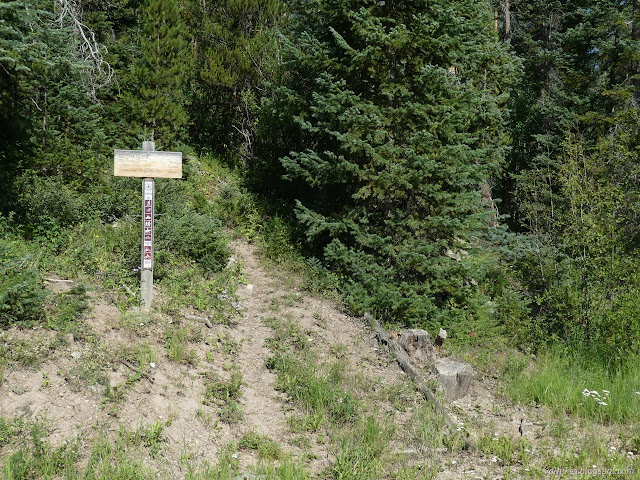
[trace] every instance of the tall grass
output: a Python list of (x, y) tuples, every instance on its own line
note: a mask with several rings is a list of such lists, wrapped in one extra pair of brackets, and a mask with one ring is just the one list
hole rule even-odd
[(602, 423), (637, 423), (640, 419), (640, 362), (640, 356), (631, 356), (618, 366), (610, 368), (600, 359), (555, 348), (539, 356), (537, 362), (528, 368), (525, 362), (512, 363), (504, 372), (507, 382), (506, 393), (515, 400), (522, 403), (547, 405), (557, 411), (574, 414), (586, 418), (590, 418)]

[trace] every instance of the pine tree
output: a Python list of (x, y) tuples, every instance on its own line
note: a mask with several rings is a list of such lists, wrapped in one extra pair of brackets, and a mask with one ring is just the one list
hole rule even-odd
[(546, 337), (555, 335), (567, 343), (584, 348), (612, 350), (630, 348), (633, 338), (624, 338), (623, 331), (637, 331), (640, 327), (637, 311), (628, 300), (637, 295), (640, 279), (627, 255), (638, 247), (638, 237), (632, 226), (635, 222), (632, 205), (638, 205), (640, 191), (634, 179), (637, 138), (634, 125), (638, 116), (636, 73), (636, 62), (640, 55), (640, 44), (636, 38), (636, 2), (612, 1), (527, 2), (518, 0), (510, 2), (515, 23), (510, 40), (516, 52), (523, 58), (525, 72), (512, 97), (510, 127), (514, 143), (509, 158), (510, 177), (504, 189), (508, 198), (507, 210), (513, 217), (512, 226), (525, 234), (523, 238), (535, 247), (529, 252), (538, 252), (521, 259), (522, 279), (532, 293), (536, 322)]
[(186, 28), (179, 9), (177, 0), (147, 0), (141, 19), (141, 30), (138, 40), (140, 44), (140, 55), (130, 74), (133, 81), (132, 92), (124, 94), (133, 119), (137, 122), (140, 134), (149, 139), (154, 139), (157, 143), (156, 147), (166, 147), (184, 139), (188, 120), (186, 109), (186, 98), (185, 91), (188, 87), (193, 61), (193, 48), (189, 43)]
[(297, 199), (296, 216), (306, 229), (306, 238), (344, 278), (347, 302), (356, 313), (367, 309), (414, 324), (430, 325), (474, 315), (475, 292), (471, 257), (462, 252), (474, 243), (474, 235), (486, 225), (487, 210), (481, 205), (479, 184), (498, 170), (503, 153), (503, 122), (501, 112), (510, 75), (510, 59), (493, 32), (493, 15), (485, 1), (432, 1), (404, 2), (388, 1), (303, 0), (293, 14), (293, 24), (284, 46), (284, 82), (263, 105), (265, 116), (262, 124), (267, 136), (279, 135), (280, 143), (269, 145), (275, 156), (285, 153), (280, 159), (290, 195)]
[(231, 150), (238, 153), (248, 161), (253, 154), (255, 113), (260, 90), (266, 80), (270, 79), (276, 62), (278, 48), (275, 30), (283, 17), (285, 3), (281, 0), (223, 0), (216, 2), (201, 0), (190, 0), (188, 18), (197, 51), (197, 75), (192, 95), (192, 104), (189, 111), (194, 120), (193, 137), (202, 147), (226, 154)]
[(6, 2), (0, 5), (0, 156), (3, 166), (0, 182), (3, 192), (14, 198), (16, 194), (11, 189), (15, 180), (26, 169), (34, 169), (40, 175), (61, 175), (79, 182), (86, 182), (100, 167), (91, 149), (102, 144), (104, 139), (99, 106), (93, 102), (89, 91), (88, 62), (77, 54), (80, 41), (73, 30), (62, 26), (56, 21), (49, 2), (35, 0), (31, 2)]

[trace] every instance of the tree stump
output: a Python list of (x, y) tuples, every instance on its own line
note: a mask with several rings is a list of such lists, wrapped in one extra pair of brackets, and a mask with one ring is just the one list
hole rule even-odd
[(440, 384), (441, 384), (445, 392), (445, 397), (449, 402), (465, 396), (468, 394), (471, 381), (473, 374), (473, 369), (469, 364), (455, 360), (449, 359), (437, 359), (434, 366), (434, 371)]
[(412, 363), (417, 367), (422, 368), (433, 365), (436, 359), (436, 352), (431, 337), (427, 331), (420, 329), (408, 329), (400, 331), (397, 338), (398, 343), (404, 350)]

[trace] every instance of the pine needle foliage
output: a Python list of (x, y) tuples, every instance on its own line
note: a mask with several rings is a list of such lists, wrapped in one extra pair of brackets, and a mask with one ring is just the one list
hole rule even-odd
[(193, 51), (189, 43), (185, 24), (177, 0), (148, 0), (141, 15), (140, 56), (130, 72), (137, 83), (132, 94), (128, 93), (125, 98), (131, 106), (131, 112), (144, 137), (158, 141), (157, 148), (164, 148), (184, 139), (188, 119), (185, 107), (186, 103), (185, 90), (190, 77), (193, 64)]
[[(475, 235), (487, 225), (487, 210), (481, 200), (479, 185), (499, 169), (504, 149), (502, 107), (507, 98), (502, 93), (511, 75), (511, 59), (492, 31), (492, 15), (484, 2), (303, 0), (293, 9), (290, 31), (283, 41), (284, 66), (280, 86), (263, 103), (264, 127), (272, 142), (269, 148), (282, 166), (285, 194), (294, 198), (296, 219), (304, 226), (307, 243), (321, 252), (326, 263), (343, 275), (346, 302), (355, 314), (368, 309), (388, 318), (414, 324), (436, 324), (474, 315), (476, 292), (472, 278), (476, 274), (465, 254), (475, 243)], [(279, 171), (276, 160), (264, 168)]]

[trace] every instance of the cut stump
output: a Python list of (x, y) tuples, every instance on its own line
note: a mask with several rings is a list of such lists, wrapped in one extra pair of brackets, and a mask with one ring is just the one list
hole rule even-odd
[(432, 366), (436, 359), (436, 352), (431, 337), (427, 331), (420, 329), (407, 329), (399, 332), (397, 339), (399, 345), (404, 349), (410, 360), (416, 367), (422, 368)]
[(434, 365), (434, 372), (445, 393), (445, 397), (449, 402), (468, 395), (470, 385), (473, 375), (473, 369), (469, 364), (455, 360), (449, 359), (437, 359)]

